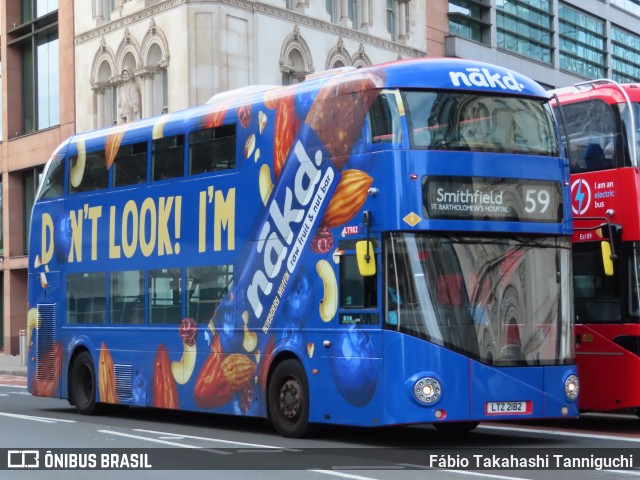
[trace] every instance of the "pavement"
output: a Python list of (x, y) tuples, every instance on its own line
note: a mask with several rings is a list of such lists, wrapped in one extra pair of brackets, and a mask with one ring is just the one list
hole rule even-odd
[(27, 376), (27, 366), (21, 366), (21, 360), (19, 355), (10, 355), (0, 352), (0, 375), (6, 375)]

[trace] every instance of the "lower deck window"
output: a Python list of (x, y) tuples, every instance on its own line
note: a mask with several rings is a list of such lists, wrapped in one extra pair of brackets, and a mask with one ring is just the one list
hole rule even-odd
[(102, 324), (106, 323), (106, 274), (103, 272), (89, 273), (71, 274), (67, 276), (67, 323), (72, 324)]

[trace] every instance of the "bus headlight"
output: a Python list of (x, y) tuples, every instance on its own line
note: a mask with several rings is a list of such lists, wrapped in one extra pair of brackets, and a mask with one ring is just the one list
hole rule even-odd
[(579, 381), (577, 376), (572, 374), (565, 380), (564, 389), (565, 387), (565, 394), (568, 399), (572, 401), (576, 400), (578, 396), (579, 392)]
[(441, 385), (435, 378), (429, 377), (424, 377), (417, 380), (414, 386), (413, 390), (415, 398), (420, 402), (427, 405), (431, 405), (438, 401), (441, 395)]

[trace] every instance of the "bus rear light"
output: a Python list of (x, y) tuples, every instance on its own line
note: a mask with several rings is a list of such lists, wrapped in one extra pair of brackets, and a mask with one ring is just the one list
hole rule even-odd
[(565, 380), (564, 389), (565, 387), (565, 394), (568, 399), (572, 401), (576, 400), (578, 396), (579, 392), (579, 381), (577, 376), (572, 374)]
[(431, 405), (437, 402), (441, 396), (441, 385), (434, 377), (422, 377), (415, 382), (413, 390), (415, 398), (421, 403), (428, 405)]
[(414, 173), (411, 173), (409, 176), (410, 179), (412, 180), (416, 180), (418, 179), (418, 175)]
[(443, 420), (445, 419), (447, 415), (445, 410), (439, 409), (435, 411), (435, 417), (439, 420)]

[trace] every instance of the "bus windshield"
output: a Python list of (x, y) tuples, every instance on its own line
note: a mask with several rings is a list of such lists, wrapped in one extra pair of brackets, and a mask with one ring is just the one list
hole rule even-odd
[(571, 329), (570, 244), (568, 239), (515, 237), (509, 238), (415, 234), (390, 234), (385, 244), (387, 259), (387, 283), (386, 328), (395, 329), (440, 344), (486, 363), (503, 366), (565, 364), (572, 361), (571, 335), (565, 335)]
[(417, 91), (408, 90), (403, 92), (403, 98), (409, 121), (409, 128), (412, 148), (434, 150), (450, 150), (484, 152), (500, 152), (552, 156), (558, 156), (558, 145), (552, 115), (548, 106), (541, 99), (534, 99), (449, 92)]

